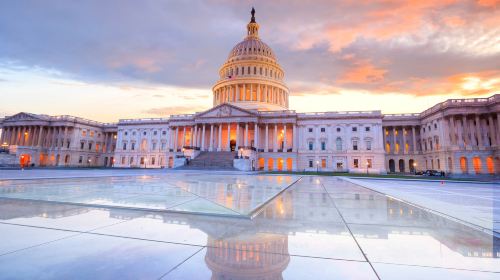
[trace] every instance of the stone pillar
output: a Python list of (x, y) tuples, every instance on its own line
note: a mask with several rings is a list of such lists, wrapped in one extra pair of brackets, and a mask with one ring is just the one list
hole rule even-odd
[(243, 84), (243, 91), (242, 100), (247, 101), (246, 98), (246, 84)]
[(491, 146), (495, 146), (498, 145), (495, 132), (494, 123), (492, 115), (488, 115), (488, 119), (489, 127), (488, 125), (489, 130), (489, 134), (491, 139)]
[(259, 133), (257, 121), (254, 125), (254, 145), (258, 152), (259, 144)]
[(7, 129), (6, 127), (2, 127), (2, 133), (0, 139), (0, 143), (2, 146), (5, 141)]
[(401, 132), (402, 132), (403, 149), (403, 154), (407, 154), (406, 147), (406, 129), (403, 125)]
[(286, 129), (287, 124), (285, 122), (283, 125), (284, 129), (283, 127), (283, 152), (287, 152), (287, 127)]
[(204, 151), (205, 151), (205, 124), (203, 124), (202, 129), (202, 133), (201, 146), (201, 150)]
[(210, 136), (209, 151), (213, 151), (213, 135), (214, 127), (212, 123), (210, 126)]
[(293, 152), (297, 152), (297, 128), (295, 123), (294, 122), (292, 129), (292, 150)]
[(453, 145), (457, 145), (456, 135), (455, 120), (454, 116), (452, 115), (449, 120), (450, 121), (451, 133), (451, 144)]
[(186, 144), (186, 126), (183, 126), (183, 137), (181, 150)]
[(236, 149), (239, 149), (240, 144), (241, 146), (240, 141), (240, 125), (237, 121), (236, 126)]
[(244, 146), (247, 147), (248, 147), (248, 139), (249, 141), (248, 137), (249, 139), (248, 134), (248, 122), (246, 122), (245, 125), (245, 129), (244, 142)]
[(179, 132), (179, 128), (180, 127), (176, 126), (175, 134), (174, 145), (174, 151), (177, 152), (178, 148), (178, 142)]
[(268, 125), (266, 122), (265, 129), (265, 152), (269, 152), (269, 136)]
[(277, 148), (278, 144), (277, 142), (278, 140), (277, 136), (278, 126), (277, 124), (274, 124), (274, 128), (273, 141), (273, 152), (277, 152)]
[(414, 126), (412, 126), (412, 139), (413, 143), (412, 144), (413, 148), (413, 152), (416, 153), (417, 153), (416, 138), (416, 131)]
[(259, 84), (256, 85), (257, 87), (256, 93), (257, 97), (256, 99), (259, 103), (261, 100), (260, 96), (261, 94), (261, 85)]
[(228, 126), (227, 133), (227, 151), (231, 151), (230, 142), (230, 137), (231, 123), (228, 123), (227, 128)]
[[(475, 116), (475, 120), (476, 124), (475, 125), (477, 138), (478, 140), (478, 146), (480, 149), (484, 148), (482, 134), (481, 126), (480, 117), (477, 113)], [(485, 162), (482, 163), (485, 164)]]
[(221, 151), (222, 149), (222, 124), (219, 124), (218, 127), (218, 140), (217, 151)]
[(396, 136), (397, 130), (397, 128), (395, 127), (392, 128), (393, 132), (393, 153), (396, 154), (396, 153), (399, 154), (400, 152), (401, 151), (396, 151), (396, 143), (398, 143), (399, 144), (397, 140), (397, 134)]
[(462, 115), (462, 135), (461, 140), (462, 138), (464, 145), (464, 149), (468, 144), (470, 145), (472, 144), (468, 135), (468, 130), (467, 117), (466, 115)]

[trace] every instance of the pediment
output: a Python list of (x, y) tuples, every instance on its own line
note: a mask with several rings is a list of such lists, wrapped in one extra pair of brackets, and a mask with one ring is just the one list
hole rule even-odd
[(4, 120), (4, 122), (11, 121), (36, 121), (45, 120), (44, 118), (35, 114), (34, 114), (22, 112), (12, 116), (6, 117)]
[(230, 104), (222, 104), (215, 107), (204, 112), (201, 112), (196, 115), (196, 118), (216, 118), (237, 117), (253, 117), (257, 115), (254, 112), (246, 110)]

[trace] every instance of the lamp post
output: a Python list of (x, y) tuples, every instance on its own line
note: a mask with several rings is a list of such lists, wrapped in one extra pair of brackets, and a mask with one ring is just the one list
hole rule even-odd
[(413, 169), (415, 176), (416, 174), (416, 170), (417, 164), (415, 161), (413, 164)]
[(317, 173), (319, 173), (319, 162), (317, 159), (316, 163), (317, 167)]
[(367, 159), (366, 164), (366, 173), (369, 174), (369, 163)]
[(240, 157), (239, 155), (240, 159), (243, 158), (243, 148), (241, 148), (239, 149)]

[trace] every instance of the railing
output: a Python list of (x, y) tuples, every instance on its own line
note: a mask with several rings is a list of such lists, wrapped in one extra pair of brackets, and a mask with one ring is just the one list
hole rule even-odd
[(190, 146), (183, 146), (183, 149), (188, 150), (200, 150), (200, 147)]
[(167, 122), (170, 120), (167, 118), (142, 118), (140, 119), (120, 119), (118, 124), (139, 123), (148, 122)]
[(381, 115), (381, 111), (380, 110), (377, 110), (373, 111), (348, 111), (328, 112), (314, 112), (300, 113), (296, 114), (299, 116), (308, 117), (320, 116), (322, 117), (329, 116), (341, 116), (362, 115), (368, 115), (372, 116)]

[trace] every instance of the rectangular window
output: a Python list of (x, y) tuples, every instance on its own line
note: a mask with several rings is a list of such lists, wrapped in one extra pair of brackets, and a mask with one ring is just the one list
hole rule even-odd
[(321, 150), (324, 150), (322, 151), (326, 150), (326, 143), (325, 142), (321, 142)]
[(367, 159), (367, 168), (372, 168), (372, 159)]
[(152, 134), (156, 136), (157, 135), (157, 131), (153, 131), (155, 132)]
[(88, 143), (88, 149), (91, 150), (92, 148), (92, 143)]
[(370, 131), (370, 127), (365, 127), (365, 131), (368, 132)]
[(86, 130), (82, 130), (82, 137), (85, 137), (87, 135), (87, 131)]
[(126, 160), (126, 158), (125, 157), (121, 157), (121, 164), (124, 165)]
[(352, 127), (352, 131), (354, 132), (357, 132), (357, 127)]
[(151, 160), (151, 164), (154, 165), (155, 165), (155, 157), (152, 157)]
[(157, 143), (155, 141), (152, 145), (152, 149), (155, 150), (156, 150)]
[(144, 157), (141, 157), (140, 159), (140, 163), (141, 165), (145, 163), (145, 161)]
[(308, 132), (312, 133), (313, 132), (313, 128), (308, 128)]
[(313, 161), (311, 160), (309, 160), (309, 167), (312, 168), (313, 166)]
[(132, 143), (131, 144), (131, 150), (135, 150), (135, 142), (134, 142)]
[(371, 148), (371, 141), (367, 141), (366, 144), (366, 146), (367, 150), (371, 150), (372, 146)]
[(90, 131), (90, 137), (94, 137), (94, 131)]
[(327, 163), (326, 165), (326, 159), (322, 159), (321, 162), (321, 166), (322, 168), (326, 168)]
[(325, 132), (326, 131), (324, 127), (322, 127), (321, 130), (321, 132)]
[(81, 141), (80, 149), (83, 150), (84, 148), (84, 144), (86, 143), (82, 142)]
[(166, 146), (166, 143), (164, 142), (162, 142), (161, 146), (161, 150), (165, 150)]
[(308, 147), (309, 145), (309, 150), (313, 150), (313, 142), (309, 142)]
[(125, 141), (123, 144), (123, 150), (126, 150), (127, 148), (127, 144)]
[(353, 141), (353, 150), (358, 150), (358, 142), (357, 141)]
[(355, 168), (359, 168), (359, 159), (353, 159), (353, 167)]
[(166, 135), (166, 131), (162, 131), (162, 135)]
[(83, 161), (83, 156), (79, 156), (79, 161), (77, 161), (81, 164)]

